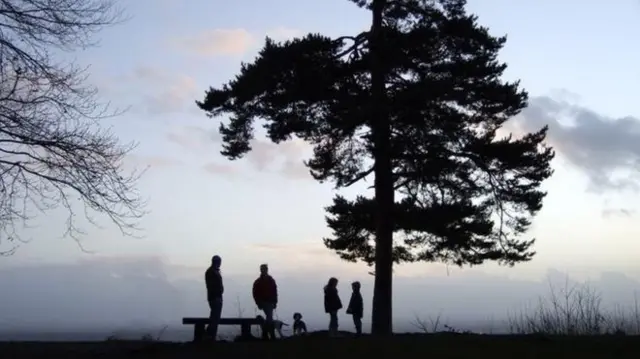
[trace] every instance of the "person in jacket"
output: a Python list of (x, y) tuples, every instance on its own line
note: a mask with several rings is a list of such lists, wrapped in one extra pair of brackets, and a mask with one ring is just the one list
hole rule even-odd
[(253, 297), (257, 307), (265, 313), (265, 330), (263, 330), (263, 338), (266, 339), (268, 338), (275, 339), (275, 329), (273, 321), (273, 313), (277, 306), (278, 298), (278, 294), (277, 285), (273, 277), (269, 275), (269, 270), (267, 264), (262, 264), (260, 267), (260, 274), (253, 284)]
[(337, 313), (343, 306), (337, 291), (338, 279), (332, 276), (324, 288), (324, 304), (325, 312), (329, 314), (330, 318), (329, 329), (329, 336), (337, 336), (338, 332), (338, 318)]
[(209, 324), (206, 329), (207, 334), (208, 334), (214, 342), (217, 336), (218, 325), (221, 317), (223, 302), (223, 294), (224, 290), (223, 283), (220, 271), (221, 261), (221, 257), (215, 254), (212, 258), (210, 267), (205, 271), (205, 281), (207, 292), (207, 298), (210, 309)]
[(361, 286), (360, 282), (356, 281), (352, 283), (352, 294), (347, 308), (346, 313), (352, 315), (353, 320), (356, 331), (356, 333), (358, 336), (362, 334), (362, 328), (363, 306), (363, 299), (360, 290)]

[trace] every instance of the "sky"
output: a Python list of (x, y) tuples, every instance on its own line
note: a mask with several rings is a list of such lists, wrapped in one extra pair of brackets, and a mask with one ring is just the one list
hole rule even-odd
[[(15, 309), (0, 308), (0, 320), (29, 324), (10, 315), (45, 306), (49, 311), (79, 315), (91, 302), (108, 294), (112, 308), (139, 308), (123, 299), (127, 296), (153, 301), (157, 293), (163, 298), (145, 318), (174, 318), (205, 310), (202, 274), (214, 253), (223, 257), (223, 274), (232, 284), (227, 291), (231, 303), (237, 295), (250, 308), (249, 287), (260, 263), (268, 263), (283, 293), (289, 291), (287, 303), (303, 303), (310, 313), (328, 276), (339, 276), (346, 297), (350, 280), (370, 281), (365, 264), (344, 263), (323, 247), (321, 238), (330, 234), (325, 225), (323, 208), (332, 202), (333, 186), (314, 182), (301, 162), (309, 156), (309, 147), (296, 141), (275, 147), (260, 137), (244, 160), (230, 162), (219, 154), (218, 120), (209, 119), (195, 104), (210, 86), (218, 86), (234, 77), (243, 61), (252, 61), (267, 35), (279, 41), (315, 31), (331, 36), (354, 35), (368, 26), (369, 14), (346, 0), (303, 1), (281, 0), (268, 1), (140, 0), (121, 2), (131, 19), (100, 33), (101, 46), (68, 55), (90, 67), (90, 81), (97, 86), (103, 99), (128, 112), (105, 123), (124, 141), (137, 141), (138, 146), (125, 161), (130, 168), (149, 168), (137, 186), (148, 202), (149, 213), (141, 222), (143, 238), (125, 237), (105, 220), (100, 228), (85, 224), (81, 247), (72, 239), (63, 237), (65, 212), (51, 213), (38, 219), (22, 236), (31, 239), (12, 256), (0, 258), (0, 280), (12, 281)], [(565, 273), (577, 280), (601, 281), (605, 278), (624, 278), (610, 296), (622, 303), (632, 297), (640, 276), (637, 216), (640, 184), (640, 105), (636, 98), (640, 74), (640, 50), (630, 45), (640, 34), (640, 1), (620, 0), (613, 7), (594, 0), (519, 0), (469, 1), (468, 9), (495, 35), (509, 35), (500, 59), (509, 65), (504, 79), (519, 80), (530, 95), (530, 106), (507, 126), (516, 134), (550, 125), (548, 141), (559, 153), (553, 163), (555, 174), (545, 184), (548, 196), (528, 235), (537, 238), (535, 259), (510, 269), (491, 264), (464, 270), (439, 264), (404, 265), (395, 269), (396, 316), (403, 319), (424, 308), (415, 297), (433, 297), (434, 305), (459, 314), (454, 286), (480, 276), (495, 286), (492, 296), (513, 298), (540, 294), (549, 273)], [(462, 284), (467, 296), (484, 295), (488, 304), (479, 303), (473, 312), (504, 314), (504, 305), (479, 288)], [(95, 324), (111, 317), (126, 323), (129, 315), (106, 312), (83, 316)], [(76, 323), (68, 319), (51, 317), (51, 324)], [(30, 303), (18, 303), (35, 290), (39, 293)], [(145, 286), (138, 278), (163, 278)], [(128, 268), (131, 278), (116, 273), (120, 266)], [(342, 191), (352, 195), (365, 187)], [(157, 274), (147, 276), (150, 266)], [(68, 287), (78, 291), (62, 294)], [(514, 292), (518, 285), (529, 289)], [(293, 305), (280, 311), (293, 312)]]

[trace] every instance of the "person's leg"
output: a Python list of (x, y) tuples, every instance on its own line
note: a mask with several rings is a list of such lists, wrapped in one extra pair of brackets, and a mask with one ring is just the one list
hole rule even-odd
[(263, 310), (265, 314), (265, 321), (267, 332), (271, 339), (275, 339), (275, 328), (273, 322), (273, 311), (274, 311), (272, 303), (268, 303), (263, 305)]
[(362, 333), (362, 318), (357, 316), (353, 316), (353, 320), (357, 335), (361, 335)]
[[(268, 324), (266, 319), (264, 319), (263, 323), (261, 328), (262, 334), (261, 336), (262, 340), (268, 340), (269, 338), (269, 333)], [(263, 306), (260, 310), (264, 312), (265, 312)]]
[(217, 338), (218, 325), (221, 317), (222, 305), (222, 300), (218, 301), (209, 301), (210, 311), (209, 324), (206, 331), (209, 336), (215, 341)]
[(204, 331), (208, 334), (206, 335), (210, 335), (210, 331), (214, 328), (212, 328), (215, 322), (215, 314), (214, 309), (215, 311), (215, 305), (213, 301), (208, 301), (208, 304), (210, 309), (209, 322), (206, 327)]
[(338, 329), (338, 323), (337, 312), (335, 311), (333, 311), (331, 312), (330, 313), (329, 334), (332, 335), (336, 334)]

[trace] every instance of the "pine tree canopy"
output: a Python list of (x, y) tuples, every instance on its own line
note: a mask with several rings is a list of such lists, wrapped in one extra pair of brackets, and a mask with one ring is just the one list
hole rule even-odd
[[(347, 187), (372, 174), (376, 156), (372, 136), (371, 57), (377, 55), (384, 72), (386, 96), (383, 102), (391, 127), (389, 155), (396, 198), (393, 210), (393, 259), (395, 263), (419, 261), (451, 263), (457, 265), (478, 265), (488, 260), (509, 266), (534, 257), (533, 239), (523, 238), (546, 195), (540, 184), (552, 175), (550, 164), (555, 152), (545, 143), (547, 126), (536, 132), (515, 136), (498, 133), (505, 123), (527, 106), (527, 93), (515, 82), (501, 80), (507, 65), (498, 61), (498, 54), (507, 39), (490, 35), (488, 29), (479, 25), (475, 16), (467, 13), (463, 0), (388, 0), (383, 15), (381, 52), (370, 51), (370, 31), (334, 39), (317, 33), (284, 42), (276, 42), (268, 38), (254, 61), (242, 64), (239, 75), (221, 87), (209, 89), (199, 107), (213, 117), (229, 116), (219, 127), (223, 140), (222, 154), (232, 160), (240, 158), (250, 150), (256, 123), (263, 125), (270, 140), (276, 144), (297, 137), (313, 145), (314, 155), (305, 163), (317, 181), (332, 181), (338, 189)], [(373, 263), (375, 259), (375, 198), (360, 196), (351, 200), (338, 195), (327, 209), (327, 223), (334, 235), (324, 240), (325, 245), (346, 260)], [(353, 1), (370, 10), (370, 1)]]

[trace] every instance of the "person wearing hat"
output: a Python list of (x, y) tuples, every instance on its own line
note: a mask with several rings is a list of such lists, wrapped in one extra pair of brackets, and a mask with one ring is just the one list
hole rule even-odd
[(217, 337), (217, 330), (221, 315), (223, 303), (223, 294), (224, 290), (222, 278), (220, 273), (221, 257), (215, 254), (212, 258), (210, 267), (205, 271), (205, 281), (207, 292), (207, 298), (210, 309), (209, 325), (207, 326), (206, 331), (213, 341), (215, 341)]

